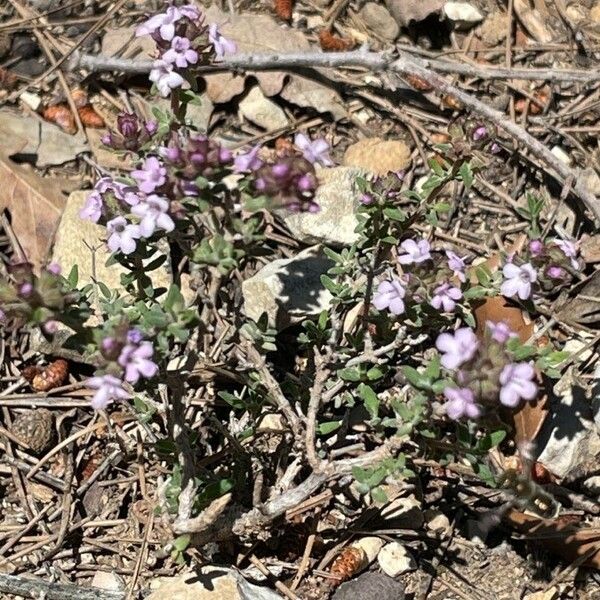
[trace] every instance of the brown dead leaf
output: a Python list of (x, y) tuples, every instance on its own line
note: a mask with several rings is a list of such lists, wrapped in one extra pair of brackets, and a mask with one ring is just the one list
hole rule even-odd
[(589, 567), (600, 569), (600, 528), (585, 527), (579, 522), (573, 522), (562, 517), (554, 519), (545, 519), (530, 515), (511, 509), (504, 516), (504, 521), (517, 531), (533, 541), (537, 541), (552, 552), (572, 563), (586, 555), (590, 554), (583, 564)]
[(420, 22), (427, 18), (429, 15), (440, 11), (445, 4), (445, 0), (385, 0), (385, 4), (394, 18), (401, 27), (405, 27), (412, 21)]
[(590, 325), (600, 323), (600, 271), (596, 270), (588, 279), (574, 287), (571, 291), (572, 299), (568, 300), (560, 309), (557, 316), (563, 321), (580, 323)]
[(0, 155), (0, 178), (2, 182), (0, 189), (0, 210), (9, 212), (13, 231), (24, 250), (28, 259), (37, 269), (45, 263), (66, 201), (63, 191), (71, 186), (68, 181), (50, 178), (42, 178), (28, 169), (13, 162), (4, 155)]
[[(205, 76), (207, 95), (213, 103), (225, 103), (243, 92), (247, 75), (251, 75), (256, 78), (263, 93), (269, 97), (280, 93), (288, 101), (302, 107), (311, 107), (320, 112), (330, 112), (336, 119), (346, 114), (342, 99), (335, 90), (316, 81), (281, 71), (248, 72), (242, 74), (234, 73), (221, 73)], [(284, 27), (274, 18), (268, 15), (250, 14), (240, 14), (234, 15), (220, 11), (214, 4), (206, 11), (207, 21), (217, 23), (224, 36), (235, 41), (239, 53), (265, 53), (272, 52), (280, 54), (308, 51), (312, 48), (305, 35), (300, 31)]]
[(600, 234), (595, 234), (591, 235), (585, 234), (581, 237), (580, 252), (582, 257), (586, 263), (594, 264), (600, 262)]

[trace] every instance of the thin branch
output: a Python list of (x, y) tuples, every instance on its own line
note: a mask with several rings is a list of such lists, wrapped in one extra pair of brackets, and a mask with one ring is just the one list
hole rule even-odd
[(0, 592), (25, 598), (38, 599), (42, 597), (48, 600), (123, 600), (126, 596), (121, 592), (108, 591), (98, 588), (86, 588), (78, 585), (57, 583), (50, 583), (34, 578), (11, 575), (0, 574)]

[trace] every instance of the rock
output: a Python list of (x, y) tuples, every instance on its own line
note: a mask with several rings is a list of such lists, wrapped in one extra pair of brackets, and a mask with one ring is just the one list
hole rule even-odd
[(266, 97), (261, 90), (259, 86), (254, 86), (246, 96), (239, 104), (239, 114), (257, 125), (269, 131), (287, 127), (289, 122), (285, 113), (276, 103)]
[(366, 536), (353, 543), (352, 547), (359, 549), (363, 552), (367, 562), (369, 564), (376, 559), (385, 542), (381, 538), (373, 536)]
[(404, 585), (396, 581), (389, 576), (377, 573), (365, 573), (348, 582), (341, 585), (332, 597), (332, 600), (405, 600), (405, 589)]
[[(126, 293), (120, 281), (121, 275), (128, 272), (117, 263), (106, 267), (106, 262), (111, 254), (105, 243), (106, 233), (105, 227), (80, 218), (79, 213), (84, 204), (89, 191), (76, 191), (69, 196), (56, 233), (51, 261), (60, 264), (63, 274), (68, 275), (74, 265), (78, 267), (79, 279), (78, 283), (80, 287), (95, 280), (103, 282), (111, 290), (115, 290), (121, 293)], [(169, 288), (172, 282), (172, 275), (168, 269), (169, 260), (156, 270), (147, 273), (155, 289), (160, 288)], [(159, 258), (157, 253), (148, 262)]]
[(497, 11), (489, 15), (482, 24), (478, 34), (487, 47), (494, 47), (506, 38), (507, 26), (507, 13), (504, 11)]
[(552, 154), (562, 162), (567, 165), (571, 164), (572, 160), (568, 153), (560, 146), (553, 146), (551, 149)]
[(595, 23), (600, 23), (600, 2), (598, 2), (591, 8), (590, 13), (590, 19)]
[(582, 485), (585, 490), (589, 493), (597, 497), (600, 497), (600, 475), (595, 475), (585, 480)]
[(135, 26), (129, 26), (131, 27), (109, 28), (103, 37), (101, 47), (103, 55), (109, 56), (113, 56), (117, 54), (126, 58), (135, 58), (142, 60), (155, 57), (156, 45), (150, 36), (135, 37)]
[(594, 417), (590, 404), (581, 388), (576, 387), (572, 369), (568, 369), (553, 389), (554, 395), (550, 396), (550, 412), (537, 438), (537, 445), (541, 451), (537, 459), (541, 463), (552, 473), (560, 478), (571, 480), (583, 477), (597, 468), (597, 458), (600, 453), (600, 437), (594, 423)]
[(396, 577), (406, 572), (417, 569), (417, 564), (412, 554), (401, 544), (397, 542), (390, 542), (381, 549), (377, 557), (379, 565), (384, 572), (391, 577)]
[(281, 211), (280, 215), (294, 237), (304, 243), (323, 243), (336, 246), (349, 246), (357, 240), (359, 236), (355, 232), (358, 222), (355, 212), (361, 195), (355, 185), (355, 180), (362, 173), (359, 169), (347, 167), (335, 167), (318, 170), (320, 184), (316, 194), (315, 200), (321, 209), (318, 213), (292, 213), (288, 211)]
[(125, 584), (122, 578), (114, 572), (110, 571), (97, 571), (94, 575), (91, 584), (92, 587), (113, 591), (123, 591), (125, 588)]
[(559, 596), (559, 590), (555, 586), (545, 591), (540, 591), (528, 594), (522, 600), (558, 600)]
[(440, 511), (436, 510), (427, 510), (424, 515), (426, 523), (427, 528), (432, 531), (441, 535), (445, 535), (449, 531), (450, 527), (450, 522), (448, 518), (445, 514)]
[(408, 26), (412, 20), (418, 22), (422, 21), (432, 14), (440, 11), (444, 4), (445, 0), (384, 0), (388, 9), (394, 18), (401, 27)]
[(448, 2), (443, 6), (443, 11), (445, 15), (453, 24), (455, 28), (463, 30), (467, 29), (484, 20), (484, 16), (478, 9), (468, 2)]
[(332, 261), (324, 255), (318, 246), (314, 246), (289, 259), (280, 259), (270, 262), (252, 277), (242, 282), (242, 292), (244, 300), (244, 310), (247, 317), (257, 321), (263, 312), (267, 313), (270, 324), (280, 330), (292, 324), (300, 322), (307, 317), (317, 315), (330, 307), (331, 295), (322, 284), (320, 278), (332, 265)]
[(412, 495), (407, 497), (397, 498), (391, 501), (381, 512), (381, 517), (387, 521), (393, 521), (398, 524), (399, 528), (420, 529), (424, 522), (424, 516), (421, 507), (421, 503)]
[(351, 166), (364, 169), (376, 175), (384, 175), (390, 172), (397, 172), (405, 169), (411, 164), (411, 152), (406, 143), (400, 140), (383, 140), (379, 138), (368, 138), (359, 141), (348, 147), (344, 156), (343, 163), (346, 166)]
[(163, 600), (167, 597), (171, 600), (281, 600), (281, 596), (268, 588), (257, 586), (249, 583), (234, 570), (213, 566), (203, 566), (198, 571), (175, 577), (159, 578), (151, 582), (150, 587), (153, 591), (145, 600)]
[(370, 29), (375, 32), (381, 37), (387, 40), (393, 41), (398, 37), (400, 30), (399, 26), (392, 16), (390, 12), (383, 6), (374, 2), (367, 2), (359, 12), (359, 16)]

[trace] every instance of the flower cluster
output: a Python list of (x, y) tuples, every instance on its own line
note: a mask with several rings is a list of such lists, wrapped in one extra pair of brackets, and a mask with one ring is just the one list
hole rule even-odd
[(156, 121), (150, 120), (142, 123), (136, 114), (132, 113), (121, 113), (117, 118), (117, 129), (104, 135), (101, 140), (103, 144), (115, 150), (124, 150), (136, 152), (145, 144), (148, 143), (157, 131), (158, 125)]
[(515, 335), (505, 322), (488, 322), (484, 340), (480, 341), (473, 330), (467, 327), (457, 329), (454, 333), (441, 333), (436, 340), (436, 347), (442, 353), (441, 360), (442, 366), (453, 373), (455, 385), (444, 388), (446, 414), (452, 419), (457, 420), (465, 417), (473, 419), (480, 417), (486, 408), (493, 410), (497, 408), (498, 399), (503, 406), (514, 408), (523, 400), (529, 401), (535, 399), (538, 389), (535, 379), (536, 374), (532, 362), (514, 362), (505, 344)]
[(150, 238), (159, 230), (169, 233), (175, 229), (175, 223), (170, 214), (170, 202), (163, 192), (167, 191), (165, 187), (167, 170), (157, 157), (149, 155), (131, 175), (137, 184), (120, 182), (109, 178), (101, 178), (96, 184), (94, 189), (88, 196), (85, 204), (80, 213), (80, 217), (97, 223), (102, 219), (106, 222), (107, 234), (107, 244), (111, 251), (115, 252), (119, 251), (126, 255), (133, 253), (137, 246), (137, 240)]
[(427, 302), (429, 306), (439, 312), (450, 313), (454, 312), (458, 301), (462, 299), (463, 295), (460, 285), (466, 282), (465, 268), (466, 264), (465, 260), (452, 251), (446, 250), (447, 261), (437, 270), (429, 268), (434, 258), (430, 244), (427, 240), (406, 239), (399, 245), (398, 261), (404, 272), (402, 277), (396, 277), (380, 282), (373, 299), (373, 305), (379, 310), (387, 310), (396, 316), (405, 313), (407, 296), (417, 303)]
[(151, 359), (154, 355), (154, 349), (151, 341), (144, 341), (142, 332), (135, 328), (127, 329), (127, 324), (122, 324), (113, 331), (111, 335), (104, 337), (100, 345), (100, 351), (106, 363), (105, 368), (106, 373), (91, 378), (86, 381), (87, 386), (96, 390), (91, 402), (92, 407), (97, 410), (104, 409), (115, 400), (126, 399), (130, 397), (129, 393), (123, 388), (124, 382), (135, 384), (139, 382), (140, 378), (148, 379), (154, 377), (158, 371), (158, 365)]
[(186, 89), (190, 88), (187, 71), (203, 62), (205, 57), (212, 55), (221, 59), (225, 54), (236, 52), (235, 44), (221, 35), (216, 24), (205, 25), (202, 13), (194, 4), (179, 6), (169, 6), (165, 12), (152, 17), (136, 29), (136, 36), (150, 35), (156, 41), (159, 56), (155, 61), (149, 77), (156, 87), (161, 96), (166, 97), (176, 88)]
[(530, 299), (534, 291), (542, 293), (552, 293), (568, 284), (572, 283), (574, 275), (583, 267), (578, 255), (578, 248), (576, 243), (570, 240), (553, 239), (546, 242), (537, 239), (530, 241), (527, 249), (528, 261), (517, 263), (512, 256), (503, 268), (503, 280), (500, 290), (502, 294), (508, 297), (517, 297), (522, 300)]

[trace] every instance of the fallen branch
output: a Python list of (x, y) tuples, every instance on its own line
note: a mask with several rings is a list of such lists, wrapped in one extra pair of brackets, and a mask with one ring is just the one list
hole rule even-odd
[(124, 593), (112, 591), (108, 591), (97, 588), (88, 588), (76, 585), (57, 583), (51, 583), (35, 578), (27, 578), (19, 576), (0, 574), (0, 592), (17, 596), (34, 599), (44, 598), (47, 600), (122, 600), (126, 597)]
[[(454, 73), (459, 72), (455, 69), (458, 65), (444, 61), (419, 58), (403, 53), (398, 57), (388, 53), (373, 53), (362, 49), (357, 51), (334, 53), (320, 53), (316, 52), (283, 54), (239, 54), (226, 57), (219, 65), (210, 66), (209, 71), (242, 69), (259, 70), (288, 69), (314, 67), (343, 67), (353, 66), (366, 68), (370, 71), (392, 71), (404, 76), (416, 76), (424, 80), (435, 90), (454, 97), (474, 113), (492, 122), (519, 142), (554, 172), (562, 182), (570, 178), (576, 182), (572, 191), (583, 203), (593, 216), (597, 223), (600, 223), (600, 203), (574, 170), (560, 160), (545, 146), (518, 124), (513, 122), (503, 113), (493, 108), (445, 80), (432, 69), (440, 68), (440, 63), (444, 63), (444, 69), (449, 70), (451, 65)], [(116, 66), (116, 60), (123, 70), (125, 63), (122, 59), (106, 59), (105, 57), (82, 54), (76, 54), (70, 64), (71, 68), (84, 67), (91, 70), (102, 70), (108, 64), (111, 70)], [(591, 76), (585, 82), (600, 80), (600, 71), (596, 70), (585, 74)], [(481, 68), (470, 65), (461, 65), (465, 73), (472, 73)], [(503, 73), (514, 79), (519, 70), (506, 68)], [(543, 71), (544, 79), (551, 75), (553, 80), (558, 80), (557, 72)], [(490, 70), (502, 74), (501, 69)], [(145, 61), (144, 68), (148, 68), (149, 64)], [(129, 61), (132, 66), (137, 63)], [(584, 72), (578, 72), (578, 77)], [(136, 68), (141, 67), (138, 62)]]

